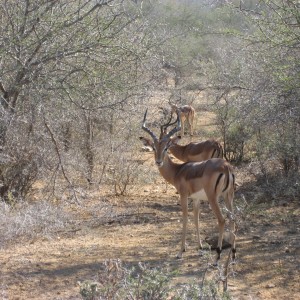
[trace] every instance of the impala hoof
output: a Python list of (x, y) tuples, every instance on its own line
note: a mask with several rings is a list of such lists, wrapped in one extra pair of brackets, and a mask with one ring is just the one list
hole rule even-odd
[(236, 260), (236, 250), (234, 247), (232, 250), (232, 264), (235, 264)]
[(236, 255), (236, 250), (234, 247), (232, 250), (232, 258), (235, 259)]
[(221, 255), (222, 249), (219, 247), (216, 248), (217, 256), (218, 261), (219, 260)]

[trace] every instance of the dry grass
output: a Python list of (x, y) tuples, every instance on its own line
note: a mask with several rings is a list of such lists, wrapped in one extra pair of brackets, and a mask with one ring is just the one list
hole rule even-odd
[(0, 204), (0, 239), (2, 242), (2, 248), (6, 243), (15, 241), (26, 240), (41, 237), (51, 238), (59, 231), (63, 230), (70, 224), (71, 220), (69, 215), (62, 208), (45, 201), (41, 201), (32, 203), (24, 202), (20, 202), (12, 206), (2, 202)]

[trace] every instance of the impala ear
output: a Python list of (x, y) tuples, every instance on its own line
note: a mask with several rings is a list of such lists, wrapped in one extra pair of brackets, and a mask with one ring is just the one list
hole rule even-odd
[(173, 137), (169, 140), (171, 141), (170, 146), (172, 146), (177, 145), (177, 144), (181, 138), (181, 136), (177, 136)]
[(145, 147), (150, 147), (152, 149), (154, 148), (154, 144), (150, 139), (143, 137), (139, 137), (139, 138), (142, 142)]

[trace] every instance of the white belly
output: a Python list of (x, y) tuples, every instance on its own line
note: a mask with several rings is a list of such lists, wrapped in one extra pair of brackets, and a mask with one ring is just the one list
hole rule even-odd
[(208, 200), (208, 198), (204, 190), (205, 189), (201, 189), (201, 190), (195, 193), (190, 195), (190, 199), (191, 198), (194, 200)]

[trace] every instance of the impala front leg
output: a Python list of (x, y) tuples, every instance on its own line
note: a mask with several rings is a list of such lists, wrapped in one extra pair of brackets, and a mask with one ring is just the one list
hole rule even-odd
[(181, 136), (184, 136), (184, 131), (185, 133), (184, 129), (185, 117), (182, 115), (180, 116), (181, 120)]
[(188, 214), (188, 201), (187, 197), (185, 197), (181, 196), (180, 201), (181, 199), (181, 205), (183, 216), (183, 227), (181, 245), (181, 249), (179, 253), (177, 254), (177, 258), (182, 258), (182, 254), (186, 251), (186, 234), (187, 230)]
[(200, 251), (203, 247), (202, 248), (202, 243), (200, 238), (199, 225), (199, 220), (200, 206), (200, 202), (201, 201), (193, 199), (194, 208), (193, 206), (194, 214), (194, 221), (196, 229), (197, 235), (198, 244), (198, 248)]
[(209, 202), (210, 202), (210, 205), (218, 221), (219, 232), (217, 250), (216, 248), (217, 254), (216, 264), (217, 264), (221, 254), (222, 250), (222, 244), (224, 232), (225, 224), (225, 220), (222, 214), (219, 206), (217, 200), (217, 198), (213, 197), (212, 197)]

